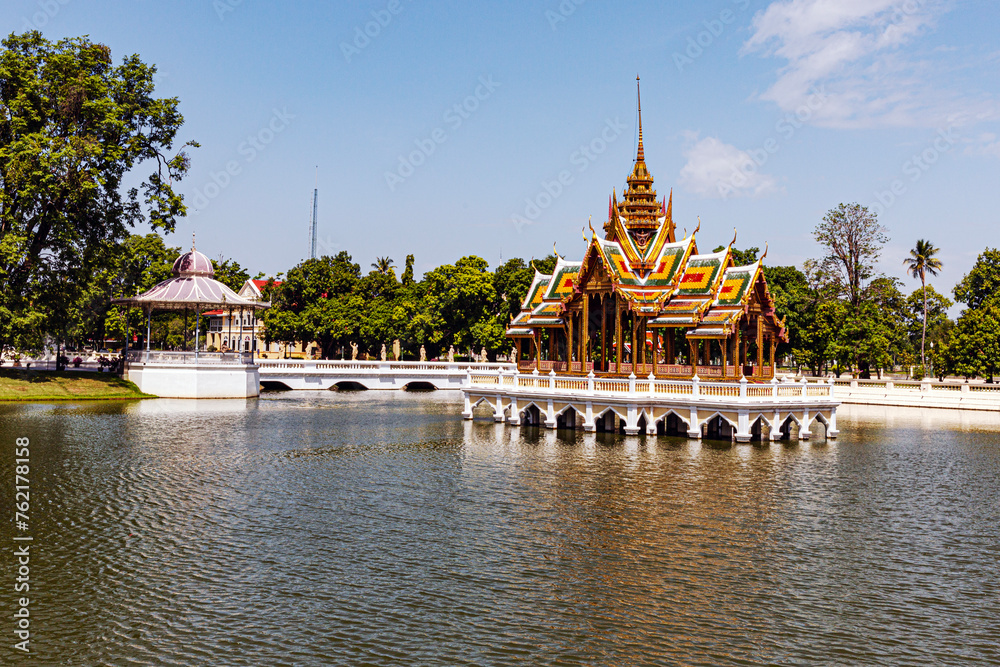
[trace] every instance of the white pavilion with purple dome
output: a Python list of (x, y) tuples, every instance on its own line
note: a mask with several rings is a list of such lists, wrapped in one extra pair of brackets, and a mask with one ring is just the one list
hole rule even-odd
[[(231, 313), (262, 310), (270, 307), (270, 303), (244, 298), (224, 284), (214, 279), (214, 269), (210, 259), (196, 250), (192, 243), (192, 250), (179, 256), (172, 268), (173, 277), (134, 297), (116, 299), (113, 303), (143, 308), (147, 321), (146, 345), (144, 350), (131, 350), (126, 359), (126, 377), (138, 386), (141, 391), (161, 397), (182, 398), (241, 398), (259, 395), (259, 370), (251, 352), (207, 352), (201, 350), (200, 318), (203, 310), (222, 309)], [(151, 316), (154, 310), (195, 311), (195, 326), (194, 352), (150, 350)]]

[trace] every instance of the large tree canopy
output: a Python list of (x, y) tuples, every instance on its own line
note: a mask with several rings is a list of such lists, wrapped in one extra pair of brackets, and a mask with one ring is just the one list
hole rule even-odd
[(877, 216), (861, 204), (841, 204), (829, 211), (814, 231), (815, 240), (822, 245), (826, 253), (819, 263), (826, 280), (845, 296), (856, 310), (867, 294), (868, 281), (877, 276), (876, 265), (883, 247), (889, 240), (885, 229), (877, 220)]
[[(0, 45), (0, 286), (0, 343), (20, 335), (33, 314), (36, 335), (41, 321), (63, 318), (88, 277), (108, 263), (135, 224), (146, 219), (154, 228), (170, 233), (186, 211), (182, 198), (172, 187), (188, 170), (187, 144), (171, 155), (176, 134), (183, 121), (176, 98), (153, 97), (155, 68), (133, 55), (114, 66), (109, 48), (83, 37), (50, 42), (35, 30), (21, 35), (10, 34)], [(152, 164), (152, 172), (138, 188), (125, 189), (124, 180), (130, 171), (145, 163)]]

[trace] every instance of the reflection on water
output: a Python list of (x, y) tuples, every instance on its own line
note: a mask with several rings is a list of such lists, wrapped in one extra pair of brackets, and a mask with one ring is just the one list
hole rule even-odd
[[(462, 422), (457, 394), (294, 392), (242, 400), (0, 406), (0, 433), (32, 439), (32, 511), (38, 559), (32, 561), (36, 655), (29, 664), (129, 665), (526, 664), (951, 664), (1000, 660), (995, 619), (1000, 611), (1000, 428), (994, 415), (843, 407), (839, 442), (729, 444), (508, 428), (489, 421)], [(12, 487), (12, 453), (5, 447), (0, 483)]]

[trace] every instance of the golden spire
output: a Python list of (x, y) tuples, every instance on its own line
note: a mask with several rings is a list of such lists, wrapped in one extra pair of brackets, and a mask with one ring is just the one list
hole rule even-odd
[(636, 162), (644, 162), (644, 156), (643, 137), (641, 111), (641, 94), (639, 84), (640, 79), (638, 74), (636, 79), (637, 83), (637, 97), (638, 119), (638, 145)]
[(623, 194), (621, 211), (625, 226), (639, 247), (644, 250), (649, 242), (660, 226), (659, 216), (661, 212), (661, 204), (657, 200), (652, 178), (645, 163), (642, 122), (641, 121), (641, 102), (639, 80), (637, 75), (638, 144), (634, 167), (631, 173), (626, 179), (626, 188)]

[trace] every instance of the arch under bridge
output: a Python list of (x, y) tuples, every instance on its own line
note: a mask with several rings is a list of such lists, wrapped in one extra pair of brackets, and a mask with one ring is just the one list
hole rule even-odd
[(297, 359), (279, 360), (261, 359), (257, 361), (261, 385), (269, 389), (311, 390), (346, 389), (379, 389), (386, 390), (415, 389), (446, 389), (459, 390), (466, 384), (469, 372), (497, 374), (498, 370), (513, 371), (514, 365), (505, 363), (433, 362), (401, 361), (301, 360)]

